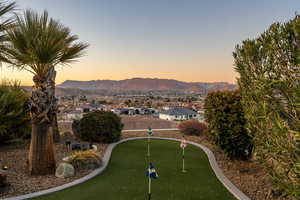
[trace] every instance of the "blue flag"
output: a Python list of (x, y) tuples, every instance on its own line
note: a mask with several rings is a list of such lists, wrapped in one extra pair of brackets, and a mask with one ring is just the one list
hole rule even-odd
[(148, 171), (146, 173), (147, 176), (153, 179), (159, 178), (158, 177), (158, 175), (153, 165), (152, 164), (151, 162), (148, 169)]

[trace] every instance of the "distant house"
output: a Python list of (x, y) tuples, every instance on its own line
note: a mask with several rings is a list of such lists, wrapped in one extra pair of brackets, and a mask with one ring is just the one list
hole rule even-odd
[(80, 106), (79, 106), (75, 109), (78, 111), (85, 113), (100, 110), (98, 111), (103, 111), (107, 108), (103, 105), (99, 104), (85, 104)]
[(95, 110), (104, 111), (106, 110), (106, 106), (101, 104), (89, 104), (89, 105), (91, 109), (91, 111), (97, 111)]
[(121, 115), (134, 115), (136, 114), (136, 110), (132, 108), (118, 108), (110, 110), (116, 114)]
[(198, 113), (190, 109), (182, 107), (172, 107), (167, 110), (161, 111), (159, 114), (159, 118), (161, 119), (173, 121), (176, 120), (189, 120), (194, 119), (196, 120), (198, 115), (196, 114)]

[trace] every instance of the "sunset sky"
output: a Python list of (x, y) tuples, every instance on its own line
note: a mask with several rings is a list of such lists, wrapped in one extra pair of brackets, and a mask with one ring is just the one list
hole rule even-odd
[[(90, 44), (85, 57), (80, 58), (78, 62), (64, 68), (58, 67), (57, 84), (67, 79), (76, 80), (86, 80), (109, 79), (117, 80), (136, 77), (177, 79), (182, 81), (203, 82), (221, 81), (234, 82), (237, 75), (234, 71), (232, 53), (236, 44), (247, 38), (252, 38), (263, 32), (272, 23), (278, 21), (284, 22), (294, 17), (296, 12), (300, 13), (300, 0), (17, 0), (19, 9), (31, 8), (40, 12), (45, 9), (49, 11), (49, 15), (70, 28), (73, 34), (77, 34), (81, 40)], [(8, 68), (4, 65), (0, 71), (0, 78), (16, 79), (21, 80), (23, 85), (31, 85), (32, 75), (27, 72), (19, 72)]]

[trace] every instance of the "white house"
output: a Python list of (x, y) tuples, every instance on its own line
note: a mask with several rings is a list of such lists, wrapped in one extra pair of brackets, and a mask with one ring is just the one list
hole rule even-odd
[(189, 120), (193, 119), (197, 120), (197, 112), (194, 111), (190, 109), (182, 107), (172, 107), (174, 108), (170, 108), (167, 110), (161, 111), (159, 114), (159, 118), (161, 119), (173, 121), (174, 120)]

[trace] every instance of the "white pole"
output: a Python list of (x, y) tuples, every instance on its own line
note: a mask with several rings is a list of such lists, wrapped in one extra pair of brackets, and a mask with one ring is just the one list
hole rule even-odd
[(182, 171), (185, 172), (187, 171), (185, 171), (185, 167), (184, 154), (184, 149), (186, 148), (183, 148), (183, 157), (182, 155), (183, 161), (183, 166)]
[(148, 183), (149, 181), (148, 195), (148, 200), (152, 199), (151, 198), (151, 182), (150, 173), (149, 175), (149, 179)]
[(147, 154), (150, 162), (150, 135), (148, 133), (148, 153)]

